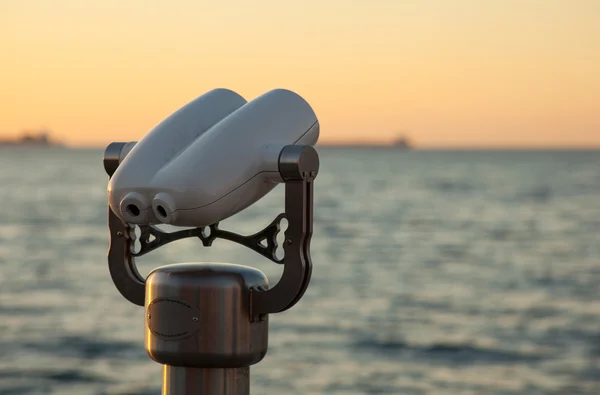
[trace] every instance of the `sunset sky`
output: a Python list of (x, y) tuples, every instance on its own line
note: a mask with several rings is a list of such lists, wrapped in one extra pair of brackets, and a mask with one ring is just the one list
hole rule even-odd
[(600, 0), (301, 0), (207, 1), (109, 0), (0, 0), (0, 135), (13, 135), (23, 129), (48, 128), (71, 145), (104, 145), (111, 141), (137, 140), (172, 111), (206, 91), (220, 86), (234, 90), (249, 100), (277, 86), (297, 91), (313, 106), (321, 122), (322, 142), (362, 141), (387, 142), (404, 132), (421, 147), (532, 147), (600, 147)]

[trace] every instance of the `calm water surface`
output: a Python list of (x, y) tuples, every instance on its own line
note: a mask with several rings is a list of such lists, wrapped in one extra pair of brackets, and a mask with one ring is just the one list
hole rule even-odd
[[(596, 394), (600, 393), (600, 152), (398, 152), (390, 150), (320, 148), (322, 169), (316, 183), (315, 233), (312, 241), (313, 279), (304, 299), (289, 312), (271, 316), (270, 349), (264, 361), (252, 368), (251, 386), (253, 394)], [(107, 269), (106, 178), (101, 161), (102, 150), (22, 149), (0, 148), (0, 394), (159, 395), (162, 368), (147, 357), (143, 347), (143, 309), (124, 300), (112, 284)], [(162, 264), (189, 261), (224, 261), (259, 267), (275, 282), (282, 269), (243, 247), (221, 240), (204, 249), (199, 241), (187, 240), (163, 247), (138, 261), (143, 274)], [(283, 188), (279, 187), (253, 207), (222, 223), (221, 227), (245, 234), (262, 229), (283, 209)]]

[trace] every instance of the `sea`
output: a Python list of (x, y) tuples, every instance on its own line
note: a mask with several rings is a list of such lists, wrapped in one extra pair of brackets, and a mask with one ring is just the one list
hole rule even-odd
[[(483, 394), (487, 395), (600, 394), (600, 151), (459, 151), (321, 147), (321, 170), (315, 182), (314, 233), (312, 241), (313, 277), (305, 297), (291, 310), (270, 316), (270, 347), (264, 360), (251, 368), (251, 394), (343, 395), (374, 394)], [(102, 165), (102, 149), (0, 147), (0, 394), (157, 395), (161, 392), (162, 369), (144, 350), (144, 310), (121, 297), (108, 273), (107, 178)], [(197, 238), (171, 243), (137, 260), (142, 275), (160, 265), (181, 262), (229, 262), (257, 267), (275, 284), (283, 268), (240, 245), (221, 240), (205, 248)], [(285, 207), (282, 185), (254, 205), (221, 223), (221, 228), (249, 235), (267, 226)]]

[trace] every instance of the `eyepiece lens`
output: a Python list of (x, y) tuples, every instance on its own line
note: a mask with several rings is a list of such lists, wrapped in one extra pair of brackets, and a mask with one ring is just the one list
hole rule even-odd
[(128, 205), (127, 206), (127, 211), (131, 213), (131, 215), (136, 216), (140, 215), (140, 211), (138, 207), (136, 205), (130, 204)]
[(156, 207), (158, 214), (162, 217), (167, 217), (167, 213), (164, 207), (159, 205), (159, 206)]

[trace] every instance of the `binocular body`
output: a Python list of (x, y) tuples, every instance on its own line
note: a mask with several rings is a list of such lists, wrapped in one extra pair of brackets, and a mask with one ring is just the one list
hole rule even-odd
[(235, 92), (224, 89), (216, 89), (197, 98), (163, 120), (131, 149), (111, 178), (108, 186), (109, 204), (113, 212), (125, 222), (133, 224), (168, 224), (176, 226), (207, 226), (229, 217), (253, 204), (282, 182), (278, 165), (282, 148), (291, 145), (315, 145), (319, 135), (319, 123), (313, 110), (305, 100), (295, 93), (284, 89), (272, 90), (248, 102)]

